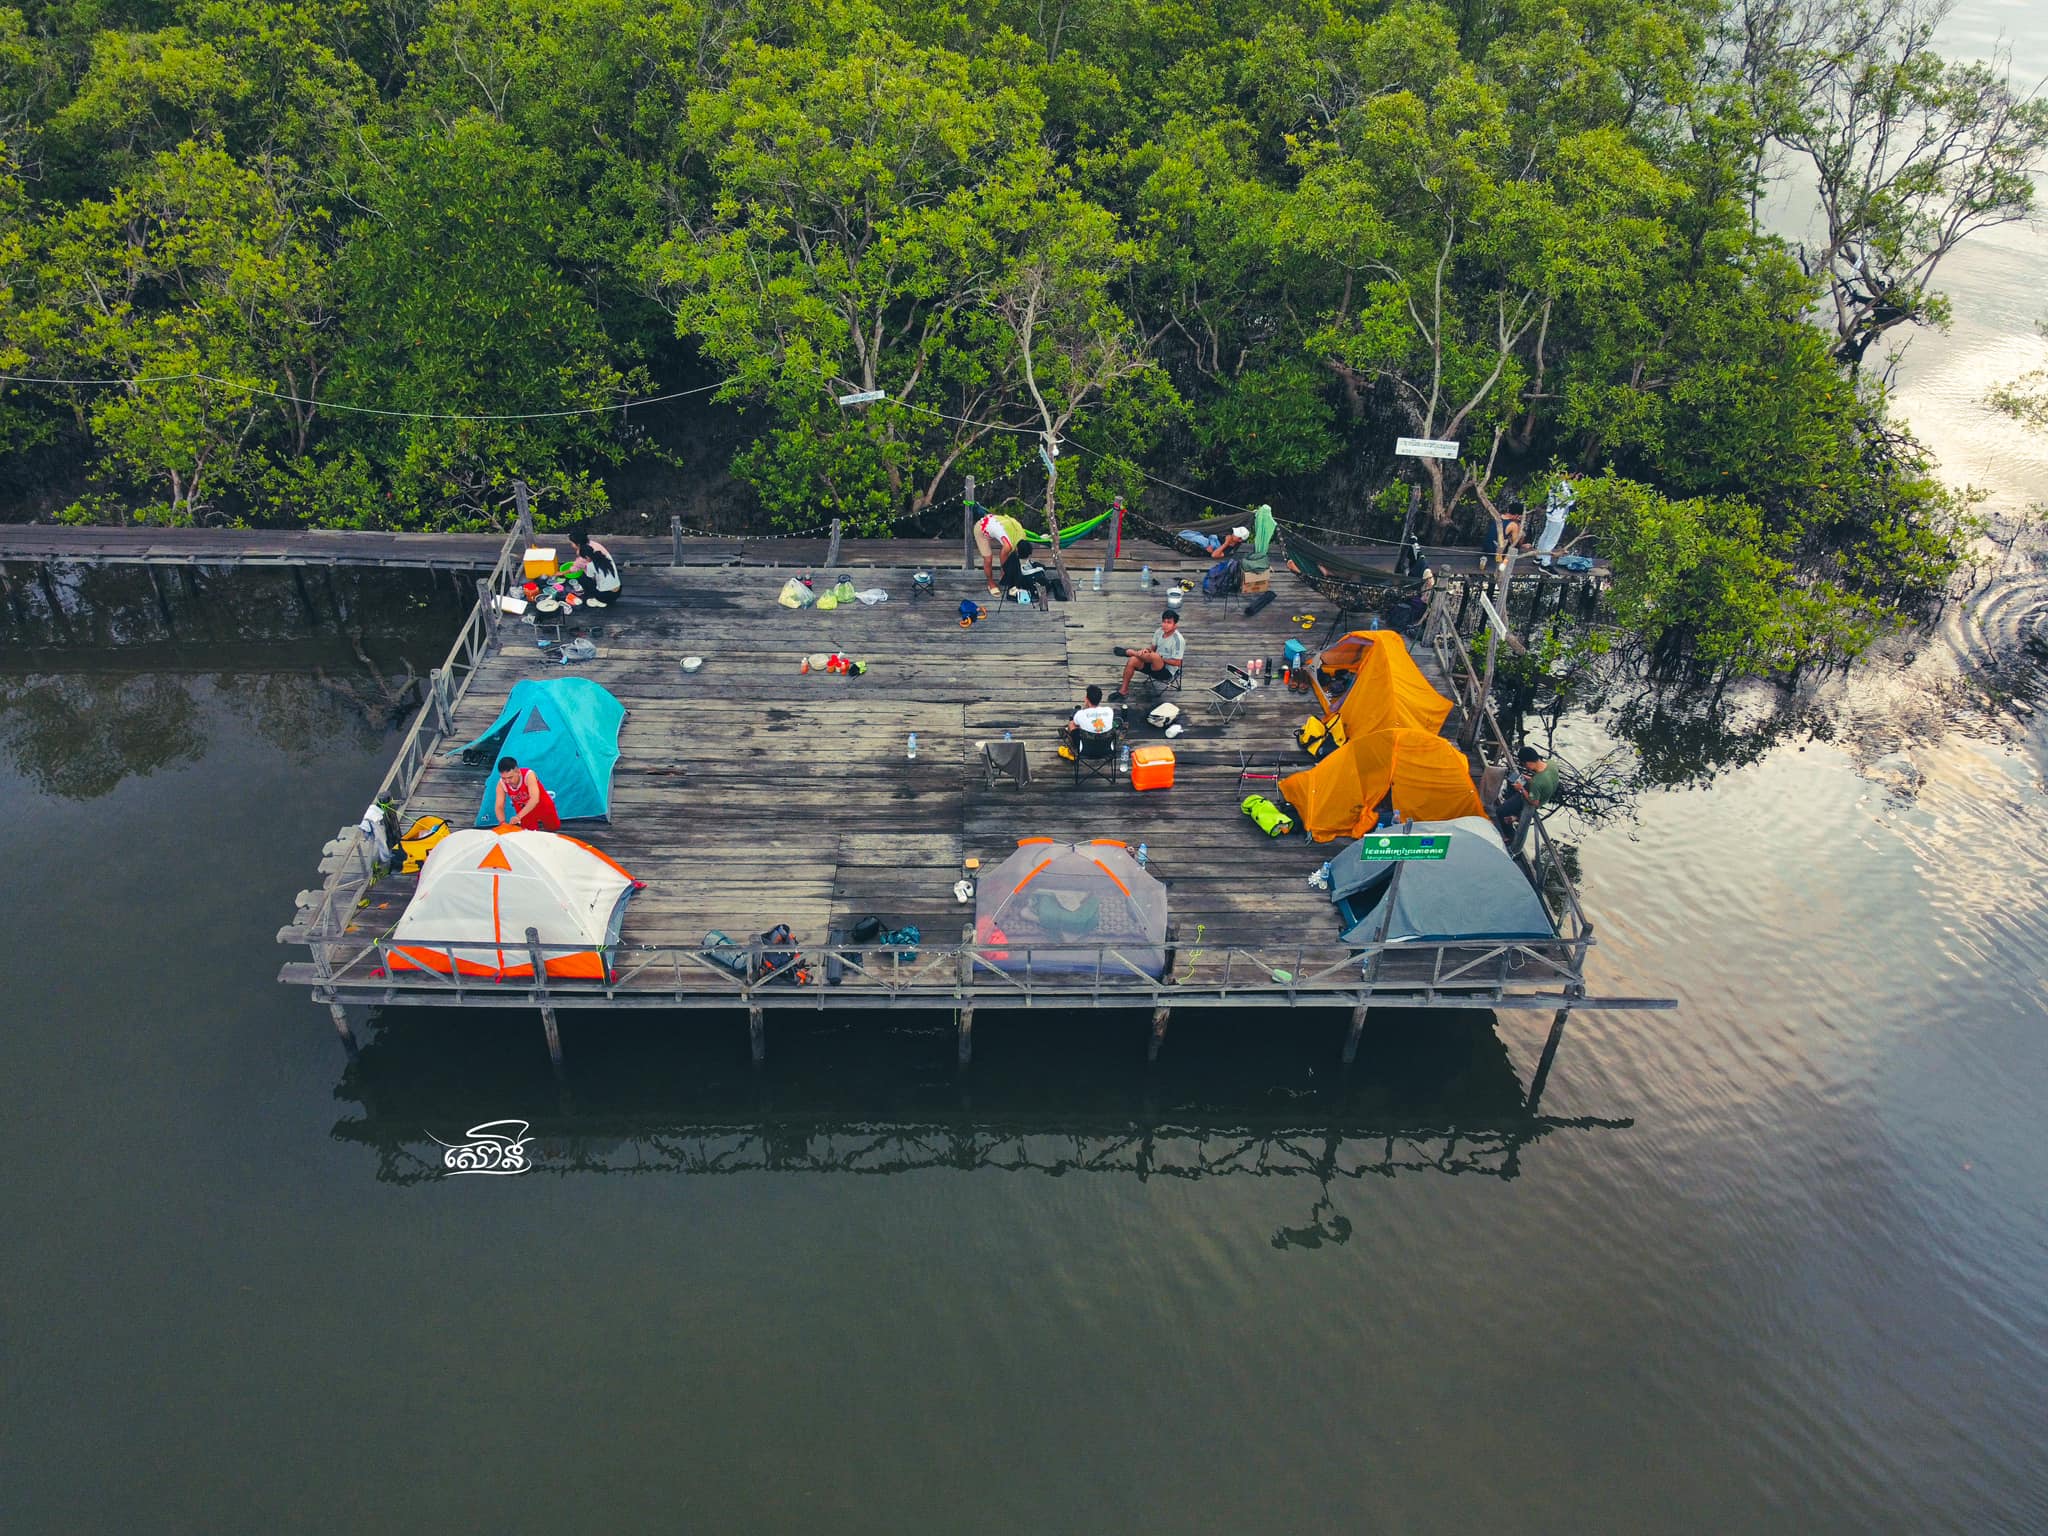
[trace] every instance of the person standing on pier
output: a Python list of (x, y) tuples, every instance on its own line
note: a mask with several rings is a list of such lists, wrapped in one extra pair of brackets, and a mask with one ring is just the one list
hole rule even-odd
[(987, 513), (973, 523), (974, 540), (982, 559), (989, 592), (993, 596), (998, 596), (1021, 583), (1020, 559), (1027, 542), (1023, 526), (1013, 518), (993, 513)]
[(499, 760), (495, 808), (499, 826), (513, 824), (522, 829), (558, 832), (562, 826), (555, 803), (532, 769), (520, 767), (513, 757), (507, 756)]

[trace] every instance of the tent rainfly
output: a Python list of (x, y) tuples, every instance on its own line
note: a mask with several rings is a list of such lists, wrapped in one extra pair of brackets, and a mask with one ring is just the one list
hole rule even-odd
[(1020, 840), (1017, 850), (980, 880), (977, 890), (975, 930), (979, 964), (990, 971), (1041, 977), (1101, 974), (1110, 979), (1128, 978), (1135, 972), (1156, 979), (1165, 973), (1168, 902), (1165, 886), (1138, 864), (1125, 843), (1104, 839), (1075, 845), (1038, 838)]
[(599, 850), (573, 837), (528, 830), (463, 829), (444, 838), (427, 857), (415, 894), (389, 938), (389, 967), (393, 970), (424, 970), (493, 979), (532, 978), (533, 968), (525, 934), (532, 927), (543, 946), (573, 946), (543, 952), (549, 977), (602, 980), (606, 974), (605, 948), (618, 943), (627, 901), (643, 885)]
[[(499, 716), (483, 734), (459, 750), (467, 763), (490, 765), (505, 755), (534, 770), (554, 800), (562, 819), (608, 819), (613, 769), (619, 755), (618, 735), (627, 710), (606, 688), (585, 678), (523, 679), (513, 687)], [(486, 779), (475, 823), (476, 827), (496, 826), (494, 777)]]
[(1298, 813), (1304, 830), (1315, 842), (1362, 835), (1376, 826), (1378, 808), (1391, 792), (1396, 820), (1444, 820), (1485, 815), (1464, 755), (1455, 744), (1427, 729), (1381, 729), (1352, 736), (1343, 746), (1332, 749), (1312, 767), (1283, 778), (1278, 789)]
[[(1331, 717), (1342, 721), (1341, 740), (1384, 729), (1411, 728), (1438, 733), (1453, 706), (1428, 681), (1410, 655), (1402, 637), (1393, 631), (1352, 631), (1324, 648), (1309, 671), (1315, 695), (1327, 720)], [(1347, 679), (1340, 702), (1333, 706), (1322, 681), (1324, 673)]]
[[(1383, 918), (1381, 906), (1391, 885), (1395, 907), (1385, 935), (1391, 941), (1547, 941), (1556, 937), (1553, 923), (1527, 876), (1506, 851), (1494, 826), (1482, 815), (1403, 826), (1402, 832), (1449, 835), (1450, 843), (1444, 860), (1397, 863), (1368, 856), (1369, 838), (1351, 844), (1331, 859), (1331, 894), (1347, 944), (1371, 945)], [(1395, 869), (1402, 871), (1397, 885), (1392, 881)]]

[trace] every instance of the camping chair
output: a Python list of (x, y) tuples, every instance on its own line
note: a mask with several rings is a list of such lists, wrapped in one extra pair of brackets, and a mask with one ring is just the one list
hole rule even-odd
[(1005, 782), (1018, 789), (1029, 787), (1030, 767), (1025, 743), (1013, 740), (980, 742), (981, 756), (986, 788), (993, 789)]
[(1166, 678), (1159, 678), (1148, 671), (1141, 669), (1134, 674), (1132, 681), (1134, 686), (1141, 685), (1147, 690), (1146, 697), (1148, 702), (1155, 702), (1165, 694), (1182, 691), (1184, 665), (1170, 666)]
[(1117, 756), (1125, 735), (1125, 727), (1120, 724), (1104, 732), (1078, 732), (1073, 748), (1074, 786), (1079, 787), (1085, 773), (1115, 783)]
[(1234, 665), (1229, 665), (1225, 677), (1210, 688), (1210, 704), (1219, 717), (1219, 723), (1227, 726), (1242, 714), (1246, 700), (1254, 690), (1255, 686), (1246, 672)]

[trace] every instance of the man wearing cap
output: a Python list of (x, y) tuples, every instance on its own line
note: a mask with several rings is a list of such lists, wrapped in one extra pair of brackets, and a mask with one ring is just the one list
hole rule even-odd
[(1559, 787), (1559, 773), (1536, 747), (1524, 746), (1517, 755), (1518, 772), (1511, 775), (1501, 795), (1497, 816), (1503, 831), (1512, 836), (1525, 808), (1539, 810), (1554, 803)]
[(1230, 529), (1229, 533), (1212, 548), (1212, 555), (1216, 558), (1228, 557), (1237, 547), (1251, 541), (1251, 531), (1248, 527), (1240, 525)]
[(1126, 698), (1132, 679), (1141, 666), (1155, 682), (1169, 682), (1184, 663), (1185, 639), (1178, 629), (1179, 613), (1171, 607), (1162, 613), (1159, 625), (1149, 646), (1135, 649), (1115, 646), (1114, 654), (1127, 658), (1117, 697)]

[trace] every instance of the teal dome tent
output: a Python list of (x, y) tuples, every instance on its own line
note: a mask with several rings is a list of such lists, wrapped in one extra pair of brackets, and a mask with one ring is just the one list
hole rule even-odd
[[(619, 754), (618, 733), (627, 711), (607, 689), (585, 678), (525, 679), (514, 685), (498, 718), (483, 734), (459, 750), (467, 763), (493, 767), (501, 757), (511, 756), (523, 767), (532, 769), (552, 796), (562, 819), (609, 819), (612, 773)], [(495, 775), (486, 779), (475, 823), (479, 827), (495, 826)]]

